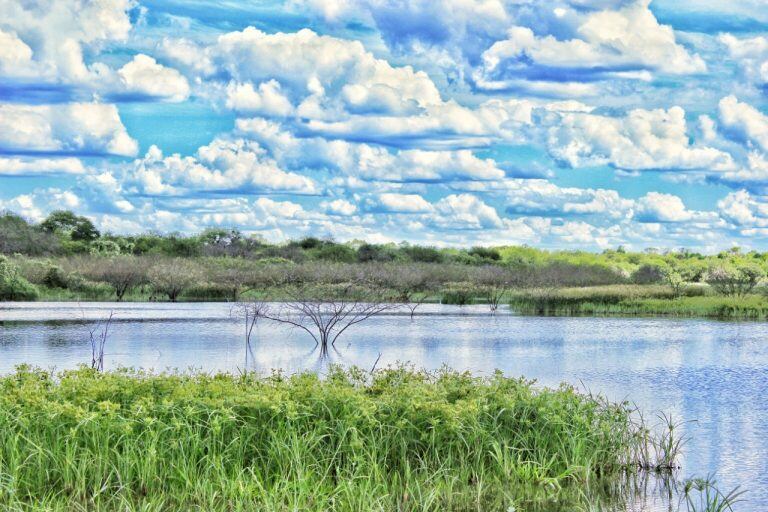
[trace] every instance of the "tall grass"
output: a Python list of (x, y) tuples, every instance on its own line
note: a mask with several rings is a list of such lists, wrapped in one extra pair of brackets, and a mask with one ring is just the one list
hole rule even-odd
[(742, 297), (732, 297), (707, 294), (708, 290), (702, 286), (689, 286), (681, 297), (675, 297), (670, 288), (664, 286), (632, 285), (579, 288), (564, 288), (551, 290), (539, 289), (518, 291), (510, 296), (510, 307), (515, 311), (525, 314), (552, 315), (617, 315), (699, 317), (738, 319), (768, 319), (768, 300), (763, 295), (750, 295)]
[(562, 387), (554, 390), (533, 388), (531, 382), (495, 376), (484, 380), (448, 370), (432, 374), (400, 368), (368, 372), (335, 370), (323, 380), (312, 374), (259, 378), (252, 376), (167, 374), (151, 375), (131, 370), (102, 374), (89, 369), (54, 374), (22, 367), (16, 373), (0, 378), (0, 507), (4, 510), (275, 510), (505, 510), (548, 511), (590, 509), (595, 504), (621, 501), (623, 490), (607, 484), (636, 466), (639, 437), (629, 408)]

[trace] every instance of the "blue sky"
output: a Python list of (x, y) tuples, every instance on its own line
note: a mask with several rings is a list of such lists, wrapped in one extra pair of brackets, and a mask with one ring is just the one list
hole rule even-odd
[(309, 235), (383, 242), (409, 241), (439, 245), (524, 244), (550, 248), (599, 250), (619, 246), (717, 250), (734, 245), (768, 250), (768, 9), (762, 0), (291, 0), (283, 1), (0, 0), (0, 206), (38, 222), (53, 209), (67, 208), (92, 218), (102, 230), (123, 233), (151, 230), (193, 232), (212, 226), (234, 227), (277, 241)]

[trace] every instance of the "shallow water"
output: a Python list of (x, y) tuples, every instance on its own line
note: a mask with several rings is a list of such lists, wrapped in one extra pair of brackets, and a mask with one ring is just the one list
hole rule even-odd
[[(543, 385), (556, 386), (563, 381), (617, 400), (629, 399), (646, 411), (665, 411), (684, 423), (685, 434), (691, 437), (682, 460), (683, 476), (716, 473), (718, 482), (727, 489), (740, 485), (749, 492), (735, 510), (748, 512), (768, 510), (768, 332), (768, 322), (723, 322), (691, 319), (522, 317), (503, 312), (490, 316), (485, 306), (464, 307), (424, 305), (412, 321), (406, 314), (388, 314), (368, 320), (347, 331), (330, 354), (330, 362), (370, 368), (380, 355), (379, 367), (398, 362), (409, 362), (418, 367), (434, 369), (444, 365), (486, 376), (498, 368), (508, 375), (535, 378)], [(90, 361), (89, 321), (103, 319), (114, 311), (105, 361), (107, 367), (132, 366), (161, 370), (169, 368), (236, 371), (244, 366), (243, 324), (230, 316), (229, 304), (0, 303), (0, 373), (11, 372), (16, 364), (29, 363), (43, 367), (70, 368)], [(319, 363), (313, 342), (306, 333), (264, 323), (254, 336), (252, 367), (265, 373), (276, 367), (289, 371), (304, 369), (323, 371), (326, 363)], [(657, 511), (668, 510), (663, 500), (650, 497), (627, 510)]]

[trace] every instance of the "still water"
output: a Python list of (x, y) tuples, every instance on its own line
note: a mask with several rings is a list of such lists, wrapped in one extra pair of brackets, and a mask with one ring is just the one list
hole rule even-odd
[[(406, 314), (390, 314), (373, 318), (348, 330), (330, 353), (330, 362), (370, 368), (379, 357), (378, 368), (401, 361), (432, 370), (445, 365), (485, 376), (498, 369), (508, 375), (535, 378), (542, 386), (555, 386), (563, 382), (619, 400), (629, 399), (647, 412), (662, 411), (683, 422), (685, 434), (690, 437), (682, 460), (683, 476), (715, 474), (721, 487), (728, 489), (740, 485), (749, 491), (736, 510), (748, 512), (768, 511), (768, 323), (638, 318), (562, 318), (517, 316), (503, 311), (491, 316), (485, 306), (464, 307), (424, 305), (412, 321)], [(105, 359), (106, 367), (130, 366), (156, 369), (186, 369), (238, 371), (245, 363), (243, 324), (231, 316), (228, 304), (54, 303), (0, 303), (0, 373), (7, 373), (20, 363), (65, 369), (90, 361), (89, 327), (114, 312)], [(312, 340), (302, 331), (263, 323), (254, 336), (252, 368), (267, 373), (272, 369), (324, 371), (328, 362), (319, 362)], [(668, 507), (651, 497), (635, 510), (660, 511)]]

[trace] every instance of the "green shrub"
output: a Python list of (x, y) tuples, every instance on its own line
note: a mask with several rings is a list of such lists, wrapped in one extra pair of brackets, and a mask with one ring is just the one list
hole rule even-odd
[(20, 301), (29, 300), (33, 300), (37, 298), (38, 292), (35, 286), (28, 282), (25, 278), (21, 276), (18, 270), (7, 257), (0, 255), (0, 300)]
[(43, 283), (46, 287), (53, 288), (60, 288), (65, 289), (69, 287), (69, 281), (64, 271), (59, 266), (53, 265), (49, 265), (43, 278)]
[(441, 299), (441, 304), (456, 305), (462, 306), (474, 303), (475, 290), (465, 287), (450, 287), (443, 292)]

